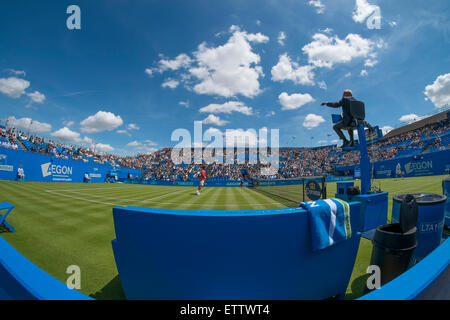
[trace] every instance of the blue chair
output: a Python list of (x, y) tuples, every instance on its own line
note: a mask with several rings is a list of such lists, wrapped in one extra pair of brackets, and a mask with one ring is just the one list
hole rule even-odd
[(7, 202), (2, 202), (4, 203), (0, 203), (0, 211), (3, 210), (7, 210), (7, 212), (3, 215), (4, 216), (0, 215), (0, 227), (2, 224), (12, 232), (16, 232), (16, 230), (10, 225), (6, 222), (6, 218), (15, 207), (14, 205)]

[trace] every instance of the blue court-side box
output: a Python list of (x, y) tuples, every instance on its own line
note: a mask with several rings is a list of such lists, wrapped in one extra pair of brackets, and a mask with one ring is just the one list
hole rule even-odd
[(361, 232), (369, 231), (387, 223), (388, 199), (388, 193), (382, 192), (383, 193), (378, 193), (362, 195), (356, 195), (351, 197), (351, 201), (356, 201), (361, 203), (360, 213), (361, 215), (362, 227)]
[(335, 196), (337, 198), (345, 201), (349, 201), (348, 191), (347, 193), (347, 191), (349, 187), (353, 187), (354, 186), (354, 182), (352, 181), (346, 181), (344, 182), (337, 182), (337, 192)]

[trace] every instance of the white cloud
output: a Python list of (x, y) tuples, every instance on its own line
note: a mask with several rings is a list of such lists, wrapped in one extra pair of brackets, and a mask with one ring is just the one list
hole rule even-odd
[(327, 27), (326, 28), (321, 30), (319, 29), (320, 32), (330, 34), (334, 31), (332, 30), (334, 29)]
[(52, 133), (51, 135), (57, 139), (61, 140), (65, 142), (74, 143), (79, 143), (83, 140), (80, 137), (80, 133), (73, 131), (66, 127), (64, 127)]
[(74, 121), (63, 121), (64, 126), (69, 127), (73, 126), (74, 125)]
[(273, 111), (269, 112), (266, 114), (266, 117), (270, 117), (275, 115), (276, 113)]
[(285, 43), (284, 42), (285, 38), (286, 40), (286, 36), (285, 32), (281, 31), (278, 36), (277, 40), (280, 45), (284, 46)]
[(319, 89), (320, 88), (324, 90), (327, 90), (327, 85), (325, 81), (322, 81), (318, 82)]
[(392, 21), (388, 23), (390, 24), (389, 25), (392, 27), (396, 27), (398, 23), (396, 21)]
[(146, 141), (145, 139), (145, 144), (149, 145), (150, 146), (155, 146), (159, 145), (157, 143), (152, 141), (152, 140), (147, 139)]
[(205, 135), (209, 134), (213, 135), (218, 134), (222, 134), (223, 136), (223, 132), (219, 129), (212, 127), (210, 128), (205, 131)]
[(365, 58), (369, 57), (374, 58), (376, 55), (374, 51), (376, 44), (371, 40), (362, 38), (359, 34), (348, 34), (345, 39), (341, 39), (337, 36), (331, 36), (329, 37), (324, 34), (318, 33), (313, 36), (313, 41), (302, 48), (303, 52), (308, 56), (308, 62), (317, 67), (323, 67), (332, 68), (335, 64), (342, 63), (347, 63), (356, 58)]
[(368, 76), (368, 74), (367, 70), (363, 69), (364, 70), (361, 70), (360, 74), (363, 78), (364, 77)]
[(105, 153), (114, 151), (114, 148), (108, 144), (107, 144), (98, 143), (93, 146), (94, 147), (96, 152), (103, 152)]
[(261, 21), (258, 19), (257, 21), (256, 19), (256, 23), (259, 27), (261, 25)]
[(117, 130), (117, 133), (121, 134), (125, 134), (129, 136), (131, 136), (131, 134), (126, 130), (120, 129), (122, 130)]
[(243, 103), (238, 101), (231, 101), (223, 104), (211, 104), (200, 109), (199, 111), (203, 113), (215, 113), (213, 114), (220, 113), (230, 114), (233, 112), (238, 112), (246, 115), (250, 115), (254, 114), (252, 108), (247, 106)]
[(181, 101), (180, 100), (179, 105), (185, 106), (183, 107), (189, 108), (189, 101)]
[(223, 120), (216, 116), (212, 114), (211, 114), (201, 122), (204, 124), (213, 124), (219, 126), (223, 126), (229, 123), (229, 121)]
[(224, 142), (226, 146), (230, 146), (235, 145), (239, 147), (243, 147), (247, 146), (252, 147), (256, 147), (258, 144), (258, 133), (256, 130), (252, 129), (245, 130), (241, 129), (227, 129), (224, 136)]
[(14, 77), (11, 77), (7, 78), (0, 78), (0, 92), (12, 98), (18, 98), (22, 95), (25, 94), (25, 90), (30, 86), (30, 82), (29, 81)]
[(272, 68), (271, 72), (273, 81), (277, 81), (282, 82), (286, 80), (290, 80), (297, 84), (308, 85), (314, 85), (314, 73), (312, 72), (314, 68), (313, 66), (299, 66), (296, 62), (292, 62), (288, 55), (285, 53), (279, 57), (278, 63)]
[(90, 116), (81, 122), (81, 131), (88, 133), (96, 133), (106, 131), (111, 131), (122, 125), (123, 121), (121, 117), (117, 116), (110, 112), (99, 111), (94, 115)]
[[(225, 97), (232, 97), (240, 94), (246, 97), (254, 97), (260, 93), (259, 76), (264, 77), (262, 67), (258, 65), (260, 61), (260, 56), (253, 52), (252, 43), (265, 43), (269, 41), (269, 37), (260, 33), (248, 33), (233, 25), (229, 30), (232, 35), (224, 45), (220, 45), (216, 47), (210, 47), (204, 42), (199, 45), (192, 58), (186, 54), (182, 53), (172, 60), (163, 58), (158, 62), (158, 66), (145, 71), (150, 75), (156, 72), (174, 71), (183, 69), (187, 72), (180, 75), (179, 81), (171, 79), (163, 84), (163, 87), (175, 88), (179, 83), (174, 81), (184, 82), (186, 88), (190, 89), (199, 94), (219, 95)], [(215, 35), (218, 36), (223, 34), (222, 32)]]
[(197, 65), (189, 69), (190, 74), (200, 81), (192, 89), (199, 94), (212, 94), (227, 97), (235, 96), (239, 94), (250, 98), (256, 96), (261, 92), (259, 82), (259, 77), (263, 75), (262, 68), (258, 65), (260, 61), (260, 56), (252, 51), (251, 42), (260, 43), (265, 43), (270, 39), (261, 33), (253, 34), (249, 34), (235, 26), (232, 26), (229, 31), (233, 33), (226, 44), (216, 47), (209, 47), (204, 43), (200, 44), (197, 51), (194, 54)]
[(30, 132), (40, 133), (47, 132), (51, 131), (51, 125), (46, 123), (42, 123), (38, 121), (34, 120), (30, 118), (23, 118), (17, 119), (13, 116), (11, 116), (7, 118), (7, 120), (8, 126), (17, 128), (26, 131), (30, 130)]
[[(269, 41), (269, 37), (266, 36), (259, 32), (255, 34), (248, 34), (244, 32), (245, 33), (245, 37), (249, 42), (264, 43), (268, 42)], [(239, 31), (239, 29), (236, 30)]]
[(170, 87), (168, 88), (174, 89), (179, 86), (179, 81), (172, 79), (168, 78), (170, 79), (166, 79), (164, 83), (162, 85), (163, 88)]
[(364, 66), (368, 67), (372, 67), (376, 65), (379, 62), (375, 59), (370, 59), (370, 58), (366, 60)]
[(137, 141), (133, 141), (127, 144), (128, 147), (132, 147), (138, 150), (142, 151), (146, 153), (152, 153), (156, 151), (158, 149), (154, 148), (152, 148), (158, 144), (150, 140), (146, 140), (143, 142)]
[(356, 0), (356, 4), (353, 13), (352, 17), (354, 21), (359, 23), (363, 23), (366, 18), (370, 15), (376, 11), (378, 12), (380, 11), (380, 7), (376, 5), (373, 5), (369, 3), (365, 0)]
[(309, 3), (309, 5), (316, 8), (316, 12), (319, 14), (320, 14), (324, 13), (325, 9), (325, 5), (319, 0), (310, 0)]
[(138, 125), (131, 123), (127, 126), (128, 131), (129, 130), (140, 130), (140, 127)]
[[(177, 57), (171, 60), (163, 57), (164, 56), (160, 55), (161, 59), (158, 62), (156, 67), (150, 68), (145, 68), (145, 73), (149, 76), (153, 76), (155, 72), (162, 73), (169, 71), (174, 71), (189, 67), (193, 61), (191, 57), (184, 53), (177, 55)], [(174, 83), (173, 82), (166, 86), (173, 88)]]
[(351, 76), (351, 72), (349, 72), (345, 74), (344, 77), (350, 77)]
[[(64, 127), (52, 133), (51, 136), (65, 143), (71, 143), (75, 144), (90, 145), (92, 148), (94, 140), (86, 136), (82, 139), (80, 133), (71, 130), (67, 127)], [(110, 145), (105, 145), (99, 144), (97, 145), (104, 146), (108, 146)], [(114, 149), (110, 150), (105, 150), (105, 152), (109, 151), (113, 151)], [(98, 150), (96, 151), (100, 151), (102, 150)]]
[(424, 92), (428, 99), (432, 101), (435, 107), (439, 108), (450, 104), (450, 73), (446, 73), (448, 74), (441, 75), (437, 77), (433, 84), (427, 85)]
[(24, 76), (24, 77), (26, 76), (26, 72), (21, 70), (16, 70), (9, 68), (4, 71), (6, 71), (17, 76)]
[(37, 91), (33, 92), (35, 93), (27, 93), (27, 94), (31, 99), (34, 102), (39, 103), (43, 103), (45, 101), (46, 97), (45, 95)]
[(282, 106), (283, 106), (282, 110), (290, 110), (297, 109), (308, 103), (315, 101), (315, 99), (309, 94), (299, 94), (301, 93), (289, 95), (285, 92), (284, 92), (279, 95), (279, 101)]
[[(258, 142), (267, 144), (267, 140), (264, 139), (258, 136), (259, 134), (259, 130), (251, 129), (244, 130), (242, 129), (228, 129), (223, 132), (219, 129), (212, 127), (206, 130), (204, 134), (210, 136), (218, 136), (216, 135), (222, 136), (224, 142), (226, 146), (232, 146), (234, 145), (238, 147), (245, 147), (247, 146), (252, 147), (256, 147), (258, 144)], [(268, 132), (267, 126), (260, 129), (260, 130)]]
[(389, 126), (385, 126), (381, 128), (380, 128), (382, 132), (383, 135), (385, 135), (394, 129), (393, 127)]
[(161, 59), (159, 62), (159, 66), (156, 71), (162, 72), (160, 73), (170, 70), (174, 71), (182, 68), (186, 68), (189, 67), (192, 62), (192, 59), (186, 54), (182, 53), (172, 60), (166, 59)]
[(145, 73), (150, 76), (154, 75), (153, 74), (153, 70), (149, 68), (147, 68), (146, 70), (145, 68)]
[(322, 116), (314, 114), (308, 114), (305, 118), (303, 125), (305, 127), (309, 130), (313, 128), (318, 127), (321, 123), (325, 122), (325, 120)]
[(82, 139), (81, 139), (80, 143), (88, 145), (91, 145), (92, 146), (94, 142), (94, 140), (86, 136)]
[(408, 115), (403, 115), (403, 116), (399, 118), (399, 121), (409, 124), (420, 120), (424, 118), (424, 117), (419, 116), (415, 114), (406, 114)]
[(128, 142), (127, 146), (134, 147), (142, 146), (142, 143), (138, 141), (133, 141), (129, 143)]

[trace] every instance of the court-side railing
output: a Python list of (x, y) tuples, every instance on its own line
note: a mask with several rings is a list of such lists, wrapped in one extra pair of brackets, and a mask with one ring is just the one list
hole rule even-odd
[(0, 300), (90, 300), (93, 299), (73, 289), (69, 289), (67, 285), (53, 277), (35, 265), (29, 260), (21, 254), (5, 240), (0, 235)]
[(360, 300), (403, 300), (426, 299), (433, 299), (446, 300), (450, 299), (450, 239), (448, 239), (438, 247), (425, 258), (409, 270), (385, 285), (379, 289), (372, 292), (360, 298)]

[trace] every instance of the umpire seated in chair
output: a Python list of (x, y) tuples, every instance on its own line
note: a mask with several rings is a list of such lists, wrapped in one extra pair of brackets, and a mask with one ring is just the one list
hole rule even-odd
[[(324, 102), (320, 105), (333, 108), (337, 108), (342, 107), (342, 120), (337, 123), (332, 127), (342, 141), (343, 139), (343, 144), (341, 148), (350, 146), (350, 147), (354, 146), (354, 135), (353, 131), (357, 126), (357, 120), (364, 120), (365, 115), (364, 112), (364, 104), (360, 102), (353, 98), (352, 91), (348, 89), (344, 91), (342, 99), (338, 102)], [(349, 135), (350, 141), (347, 139), (342, 131), (343, 129), (347, 130)]]

